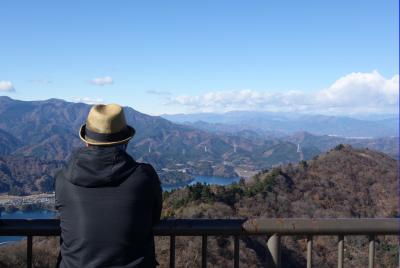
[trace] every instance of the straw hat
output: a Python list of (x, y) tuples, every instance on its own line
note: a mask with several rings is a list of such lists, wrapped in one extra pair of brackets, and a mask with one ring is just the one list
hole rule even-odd
[(85, 142), (92, 145), (115, 145), (128, 142), (135, 134), (135, 129), (126, 124), (123, 108), (116, 104), (111, 104), (107, 105), (96, 105), (92, 107), (88, 115), (86, 124), (83, 124), (80, 129), (79, 134), (80, 138)]

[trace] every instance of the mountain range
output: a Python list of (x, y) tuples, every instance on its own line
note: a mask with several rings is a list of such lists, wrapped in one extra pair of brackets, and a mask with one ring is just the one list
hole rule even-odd
[[(357, 147), (367, 147), (387, 153), (393, 157), (398, 157), (397, 142), (396, 138), (363, 139), (348, 139), (326, 136), (318, 136), (305, 132), (296, 133), (278, 138), (272, 137), (268, 138), (254, 130), (245, 130), (233, 132), (209, 131), (186, 125), (171, 122), (161, 117), (143, 114), (129, 107), (124, 107), (126, 118), (129, 124), (135, 128), (137, 133), (128, 148), (128, 152), (138, 161), (151, 163), (157, 170), (164, 184), (178, 184), (189, 180), (196, 175), (231, 177), (248, 176), (255, 172), (275, 166), (309, 159), (341, 143), (350, 143)], [(15, 100), (8, 97), (0, 97), (0, 192), (28, 193), (52, 190), (51, 184), (56, 168), (62, 167), (75, 149), (83, 145), (78, 136), (79, 127), (84, 123), (91, 106), (83, 103), (74, 103), (56, 99), (41, 101), (25, 101)], [(24, 167), (24, 163), (33, 163), (30, 170)], [(301, 153), (297, 151), (301, 148)]]
[[(268, 138), (256, 130), (243, 129), (235, 132), (217, 131), (207, 131), (191, 126), (173, 123), (163, 118), (146, 115), (125, 106), (127, 122), (136, 128), (137, 132), (128, 149), (135, 159), (152, 163), (162, 175), (163, 183), (174, 183), (186, 178), (178, 177), (184, 174), (208, 174), (230, 175), (245, 170), (257, 172), (257, 174), (230, 186), (195, 185), (164, 193), (163, 217), (182, 218), (229, 218), (284, 217), (324, 218), (335, 217), (394, 217), (398, 216), (397, 179), (397, 138), (385, 137), (365, 139), (320, 135), (302, 131)], [(20, 101), (0, 96), (0, 193), (26, 194), (53, 191), (54, 173), (63, 166), (74, 149), (82, 145), (77, 135), (79, 127), (85, 120), (91, 106), (81, 103), (74, 103), (53, 99), (42, 101)], [(261, 267), (265, 265), (266, 237), (242, 237), (240, 245), (241, 267)], [(233, 253), (232, 242), (228, 237), (216, 237), (209, 240), (209, 266), (229, 267)], [(284, 267), (305, 267), (304, 240), (300, 237), (290, 237), (282, 241)], [(177, 266), (200, 266), (196, 257), (201, 240), (183, 237), (177, 240)], [(314, 261), (316, 267), (335, 267), (337, 259), (336, 255), (331, 253), (336, 246), (334, 239), (316, 238)], [(367, 253), (359, 249), (366, 243), (362, 237), (348, 237), (346, 241), (347, 252), (345, 262), (354, 267), (366, 267)], [(57, 248), (56, 239), (43, 239), (35, 241), (35, 254), (41, 267), (49, 267), (56, 260)], [(377, 252), (381, 257), (377, 261), (381, 267), (396, 267), (396, 239), (378, 237)], [(25, 250), (24, 244), (6, 247), (0, 254), (1, 264), (19, 267), (16, 256)], [(161, 264), (168, 264), (168, 240), (157, 237), (158, 259)]]
[(371, 115), (369, 120), (366, 116), (361, 119), (344, 116), (333, 116), (313, 114), (289, 113), (260, 112), (250, 111), (232, 111), (224, 113), (209, 113), (162, 115), (162, 117), (177, 123), (181, 123), (210, 131), (214, 131), (233, 132), (243, 130), (250, 130), (262, 133), (268, 137), (276, 137), (288, 135), (294, 132), (304, 131), (312, 133), (316, 135), (332, 135), (346, 137), (398, 137), (399, 133), (398, 125), (399, 121), (398, 115), (375, 116)]
[(319, 151), (324, 152), (329, 150), (340, 144), (347, 144), (352, 146), (356, 148), (367, 148), (386, 153), (388, 155), (396, 159), (399, 159), (399, 138), (397, 137), (366, 138), (348, 138), (335, 136), (323, 135), (314, 135), (310, 133), (306, 132), (298, 132), (291, 135), (282, 137), (281, 140), (287, 141), (307, 147), (316, 147)]
[[(235, 135), (221, 135), (174, 123), (160, 117), (143, 114), (129, 107), (124, 108), (127, 122), (135, 128), (137, 133), (128, 148), (128, 152), (138, 161), (151, 163), (159, 172), (163, 182), (170, 184), (178, 183), (189, 177), (184, 175), (215, 175), (228, 177), (237, 176), (236, 170), (254, 171), (269, 167), (273, 165), (299, 161), (301, 156), (296, 151), (296, 145), (290, 142), (277, 140), (251, 139)], [(9, 167), (31, 161), (33, 157), (36, 162), (46, 165), (50, 165), (56, 161), (56, 166), (62, 166), (76, 148), (83, 145), (78, 136), (79, 127), (84, 123), (91, 106), (83, 103), (73, 103), (62, 100), (52, 99), (41, 101), (25, 101), (15, 100), (8, 97), (0, 97), (0, 161), (2, 161), (0, 181), (2, 181), (0, 192), (6, 192), (14, 188), (22, 190), (19, 185), (24, 185), (24, 191), (35, 188), (35, 179), (26, 172), (24, 168), (14, 169)], [(36, 180), (44, 177), (51, 179), (54, 174), (43, 168), (37, 168)], [(308, 159), (320, 152), (314, 148), (305, 148), (303, 150), (304, 157)], [(13, 181), (17, 183), (10, 184)]]

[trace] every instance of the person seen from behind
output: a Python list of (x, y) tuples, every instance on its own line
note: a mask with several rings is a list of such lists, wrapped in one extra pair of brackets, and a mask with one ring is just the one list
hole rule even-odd
[(93, 106), (88, 115), (86, 123), (80, 129), (79, 136), (86, 145), (75, 152), (70, 159), (66, 167), (57, 173), (55, 182), (56, 206), (60, 214), (61, 240), (60, 254), (58, 259), (57, 266), (63, 268), (78, 268), (111, 267), (115, 268), (146, 267), (155, 267), (157, 263), (155, 257), (153, 226), (159, 222), (162, 208), (162, 192), (158, 175), (150, 164), (136, 162), (126, 151), (128, 143), (135, 133), (135, 129), (127, 124), (122, 106), (114, 104)]

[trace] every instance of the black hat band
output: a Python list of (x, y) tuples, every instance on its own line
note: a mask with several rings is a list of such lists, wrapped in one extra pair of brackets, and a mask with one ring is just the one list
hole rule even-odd
[(99, 142), (116, 142), (124, 140), (130, 137), (132, 134), (129, 128), (127, 127), (118, 132), (114, 133), (107, 134), (94, 132), (90, 130), (85, 126), (84, 127), (84, 132), (86, 137)]

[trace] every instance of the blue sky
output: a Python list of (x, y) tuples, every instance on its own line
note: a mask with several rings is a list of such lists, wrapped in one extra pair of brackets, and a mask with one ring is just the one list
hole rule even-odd
[(287, 111), (344, 114), (361, 113), (395, 113), (398, 105), (399, 41), (399, 13), (398, 0), (378, 1), (154, 1), (12, 1), (2, 0), (0, 4), (1, 15), (0, 26), (0, 94), (23, 100), (58, 98), (91, 102), (116, 102), (150, 114), (208, 111), (249, 110)]

